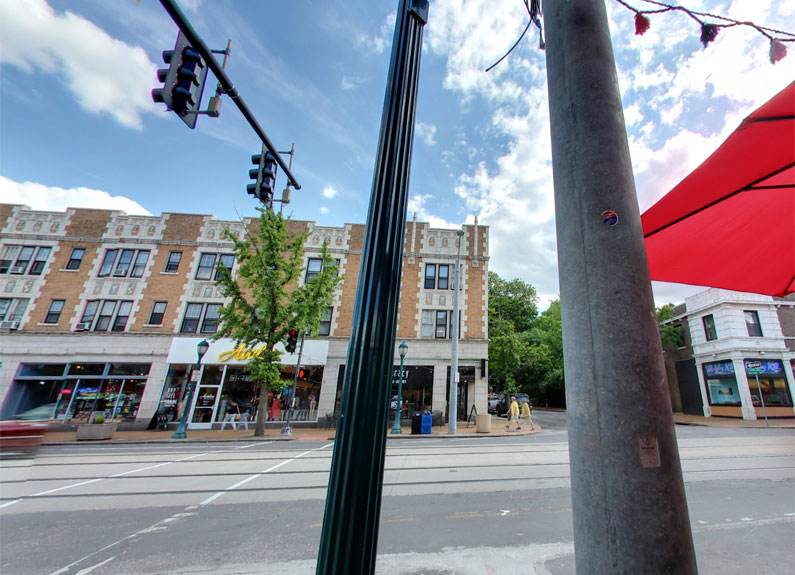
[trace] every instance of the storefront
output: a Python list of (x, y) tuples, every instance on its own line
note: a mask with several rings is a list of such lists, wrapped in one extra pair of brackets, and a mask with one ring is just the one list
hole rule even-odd
[[(244, 368), (259, 348), (248, 349), (228, 338), (212, 342), (201, 363), (199, 379), (188, 413), (189, 429), (219, 428), (228, 413), (232, 413), (237, 421), (244, 422), (256, 421), (259, 412), (260, 382), (253, 380)], [(286, 420), (291, 404), (293, 408), (292, 421), (317, 421), (317, 401), (318, 401), (324, 367), (328, 353), (328, 341), (305, 340), (300, 367), (296, 378), (297, 354), (282, 353), (282, 386), (268, 392), (268, 410), (265, 421), (277, 422)], [(177, 421), (181, 414), (189, 376), (197, 360), (196, 348), (199, 338), (175, 338), (168, 355), (167, 372), (157, 411), (166, 416), (167, 421)], [(291, 390), (294, 384), (296, 388), (294, 397)]]
[(137, 416), (152, 364), (136, 363), (81, 363), (21, 363), (4, 404), (4, 416), (22, 412), (44, 405), (52, 405), (51, 418), (68, 423), (88, 422), (98, 415), (102, 415), (107, 421), (133, 422)]
[[(735, 362), (727, 360), (702, 364), (707, 399), (710, 407), (711, 415), (743, 418), (743, 409), (752, 406), (757, 418), (770, 417), (793, 417), (792, 400), (787, 383), (783, 364), (781, 360), (746, 359), (741, 364), (744, 369), (740, 374), (735, 371)], [(749, 369), (749, 364), (760, 366)]]

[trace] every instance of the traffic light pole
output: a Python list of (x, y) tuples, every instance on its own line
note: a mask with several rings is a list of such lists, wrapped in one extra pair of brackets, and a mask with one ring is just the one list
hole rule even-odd
[(399, 0), (367, 221), (364, 238), (343, 387), (317, 562), (317, 575), (361, 575), (374, 573), (375, 568), (389, 406), (395, 341), (411, 158), (423, 31), (428, 15), (428, 0)]
[(193, 27), (175, 0), (160, 0), (161, 4), (195, 50), (199, 53), (201, 57), (216, 77), (223, 93), (227, 94), (235, 103), (245, 118), (260, 138), (262, 142), (275, 159), (278, 164), (284, 171), (290, 183), (297, 191), (301, 186), (293, 176), (291, 171), (249, 109), (242, 97), (232, 83), (222, 66), (218, 62), (209, 48)]
[(618, 83), (604, 0), (545, 0), (546, 50), (567, 406), (576, 571), (578, 575), (605, 575), (642, 573), (696, 575), (697, 567), (649, 274)]
[(294, 378), (287, 417), (285, 426), (281, 430), (280, 435), (292, 435), (292, 429), (290, 425), (293, 408), (295, 401), (295, 397), (301, 362), (306, 332), (302, 332), (298, 356), (295, 371)]

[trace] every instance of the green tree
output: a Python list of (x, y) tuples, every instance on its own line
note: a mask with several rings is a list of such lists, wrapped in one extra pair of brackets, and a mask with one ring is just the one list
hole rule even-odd
[(508, 281), (503, 279), (497, 274), (489, 271), (489, 327), (491, 332), (499, 319), (512, 322), (516, 332), (524, 332), (530, 329), (538, 314), (538, 298), (535, 288), (531, 285), (517, 278)]
[(490, 330), (489, 353), (489, 366), (491, 378), (500, 384), (500, 388), (506, 393), (516, 392), (518, 388), (515, 376), (518, 366), (522, 364), (523, 360), (527, 354), (527, 347), (517, 333), (512, 322), (500, 318), (496, 318)]
[(555, 300), (550, 305), (548, 309), (542, 313), (529, 334), (531, 354), (533, 358), (532, 371), (532, 391), (541, 396), (558, 401), (562, 400), (565, 388), (563, 356), (561, 313), (559, 300)]
[(286, 337), (288, 331), (294, 329), (316, 334), (319, 328), (322, 314), (333, 302), (334, 291), (339, 281), (336, 265), (325, 242), (321, 250), (322, 269), (308, 284), (296, 285), (303, 271), (303, 246), (309, 232), (290, 235), (288, 228), (289, 221), (271, 209), (260, 209), (261, 214), (253, 230), (247, 230), (243, 240), (226, 229), (223, 235), (234, 243), (234, 253), (238, 266), (237, 278), (232, 278), (224, 266), (217, 267), (221, 272), (216, 282), (222, 289), (227, 301), (220, 311), (221, 323), (213, 339), (230, 338), (250, 349), (256, 349), (245, 369), (261, 386), (255, 436), (264, 436), (265, 421), (268, 410), (268, 392), (281, 386), (280, 365), (281, 352), (274, 347)]
[(671, 321), (674, 316), (674, 304), (668, 303), (656, 309), (656, 312), (663, 350), (664, 349), (677, 346), (680, 339), (681, 325), (674, 325)]

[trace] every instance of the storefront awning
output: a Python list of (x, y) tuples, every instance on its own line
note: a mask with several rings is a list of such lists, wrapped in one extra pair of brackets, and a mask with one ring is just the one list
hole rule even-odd
[(652, 280), (716, 287), (738, 291), (782, 296), (795, 291), (795, 81), (749, 116), (707, 160), (642, 215), (642, 224)]
[[(210, 347), (203, 358), (201, 363), (216, 365), (220, 364), (239, 365), (246, 365), (257, 348), (249, 349), (242, 345), (237, 345), (233, 339), (220, 339), (216, 341), (210, 341)], [(168, 356), (168, 364), (194, 364), (197, 360), (197, 345), (202, 338), (185, 338), (173, 338)], [(326, 364), (328, 354), (329, 342), (325, 340), (310, 340), (305, 340), (301, 361), (301, 366), (321, 366)], [(298, 354), (284, 353), (284, 347), (281, 343), (275, 347), (283, 352), (280, 360), (283, 365), (296, 365), (298, 358)]]

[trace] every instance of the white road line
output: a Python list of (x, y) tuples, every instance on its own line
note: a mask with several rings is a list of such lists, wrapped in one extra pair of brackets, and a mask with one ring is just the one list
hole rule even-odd
[(333, 442), (324, 446), (303, 452), (290, 459), (286, 460), (263, 471), (250, 476), (219, 492), (201, 502), (198, 506), (205, 506), (217, 499), (226, 493), (235, 489), (248, 482), (300, 458), (307, 454), (333, 446)]
[(260, 445), (266, 445), (274, 442), (270, 441), (267, 441), (265, 442), (260, 442), (252, 443), (248, 445), (237, 447), (234, 449), (244, 449), (255, 446)]
[(21, 499), (17, 499), (1, 504), (0, 505), (0, 509), (14, 504), (20, 501), (21, 501)]
[(100, 481), (106, 478), (96, 478), (90, 480), (57, 488), (33, 494), (26, 497), (35, 497), (44, 495), (60, 491), (67, 489), (92, 483)]
[(76, 573), (76, 575), (86, 575), (95, 569), (104, 565), (115, 559), (115, 555), (93, 566), (83, 569)]

